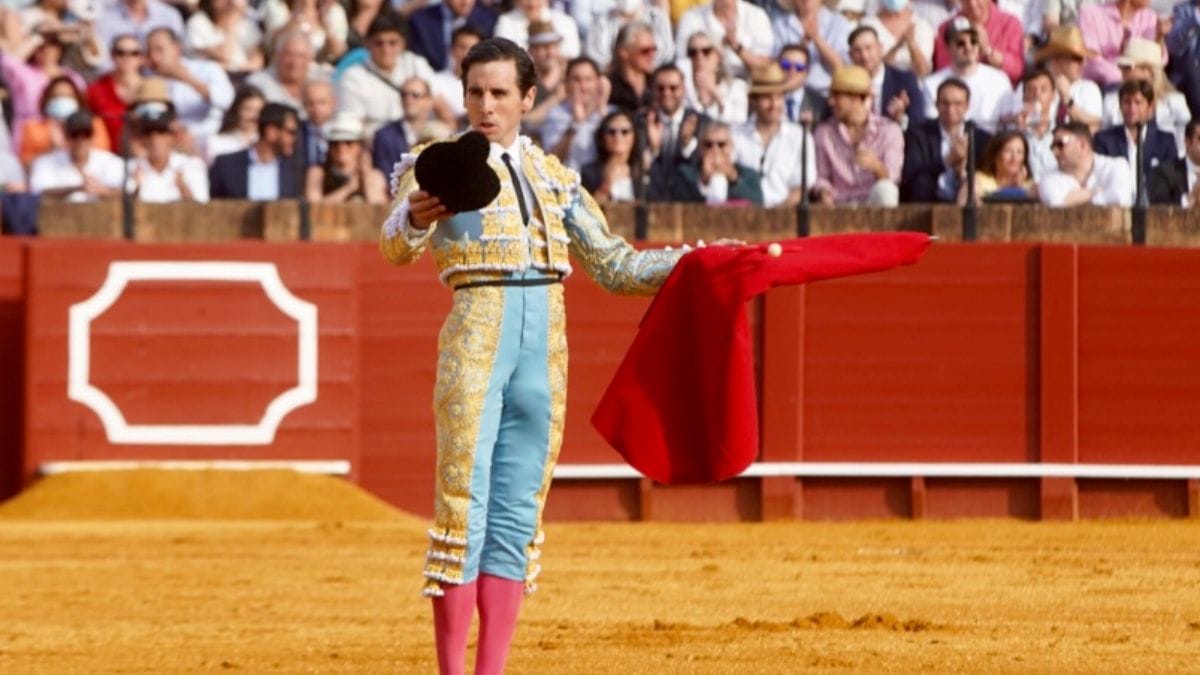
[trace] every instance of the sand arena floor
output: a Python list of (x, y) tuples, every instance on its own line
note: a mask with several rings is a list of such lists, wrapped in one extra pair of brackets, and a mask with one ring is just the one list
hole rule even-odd
[[(735, 525), (557, 524), (548, 528), (541, 590), (526, 603), (510, 666), (512, 673), (790, 673), (819, 671), (1124, 672), (1200, 672), (1200, 524), (1193, 521), (1054, 524), (970, 520), (961, 522), (780, 523)], [(0, 510), (0, 673), (85, 672), (163, 673), (196, 671), (426, 673), (435, 671), (427, 601), (419, 597), (424, 522), (389, 509), (336, 479), (279, 475), (168, 478), (147, 473), (134, 476), (52, 478)]]

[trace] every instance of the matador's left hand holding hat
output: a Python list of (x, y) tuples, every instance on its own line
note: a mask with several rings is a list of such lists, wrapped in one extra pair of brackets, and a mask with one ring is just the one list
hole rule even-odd
[(683, 255), (644, 316), (635, 339), (593, 415), (592, 424), (629, 463), (649, 478), (664, 484), (708, 483), (733, 478), (746, 469), (758, 455), (759, 437), (752, 348), (744, 304), (772, 287), (877, 271), (915, 262), (929, 246), (930, 236), (916, 232), (827, 236), (751, 246), (708, 246)]
[(477, 131), (469, 131), (454, 140), (435, 143), (424, 149), (417, 158), (415, 166), (415, 178), (421, 189), (437, 197), (446, 208), (455, 213), (481, 209), (497, 197), (500, 190), (499, 178), (487, 162), (490, 146), (485, 136)]

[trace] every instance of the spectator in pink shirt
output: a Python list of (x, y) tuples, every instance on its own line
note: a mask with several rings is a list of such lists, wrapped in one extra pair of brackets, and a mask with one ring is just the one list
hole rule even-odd
[(839, 67), (833, 74), (828, 101), (834, 117), (819, 125), (814, 134), (818, 180), (813, 189), (814, 198), (824, 205), (865, 204), (873, 206), (896, 206), (900, 199), (898, 186), (904, 158), (904, 139), (899, 124), (872, 111), (872, 90), (870, 73), (860, 66), (852, 65)]
[[(1148, 0), (1117, 0), (1111, 3), (1086, 5), (1079, 10), (1079, 27), (1082, 33), (1085, 45), (1092, 55), (1084, 64), (1083, 76), (1096, 82), (1104, 89), (1122, 83), (1122, 75), (1116, 61), (1132, 37), (1140, 37), (1152, 41), (1157, 41), (1158, 21), (1156, 12), (1148, 6)], [(1163, 64), (1167, 60), (1163, 52)]]
[(954, 55), (944, 39), (946, 30), (958, 15), (968, 19), (974, 27), (980, 43), (980, 62), (1003, 70), (1014, 85), (1019, 81), (1025, 66), (1024, 49), (1024, 30), (1020, 19), (999, 9), (991, 0), (963, 0), (962, 9), (958, 14), (948, 19), (939, 26), (934, 46), (933, 67), (935, 71), (952, 65)]

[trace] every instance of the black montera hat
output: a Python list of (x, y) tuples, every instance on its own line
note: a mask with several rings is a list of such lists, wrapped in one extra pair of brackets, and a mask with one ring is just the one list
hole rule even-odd
[(500, 190), (500, 179), (487, 162), (490, 146), (485, 136), (477, 131), (469, 131), (453, 141), (446, 141), (433, 144), (419, 154), (415, 167), (415, 177), (421, 189), (439, 198), (442, 204), (452, 212), (474, 211), (482, 208), (494, 200)]

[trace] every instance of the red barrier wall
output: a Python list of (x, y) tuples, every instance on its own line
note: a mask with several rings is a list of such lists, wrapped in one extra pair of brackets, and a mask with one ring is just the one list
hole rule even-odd
[[(150, 458), (349, 459), (355, 480), (395, 505), (420, 514), (431, 511), (435, 445), (431, 405), (438, 330), (452, 300), (428, 258), (408, 267), (390, 267), (371, 244), (244, 244), (176, 246), (44, 241), (28, 244), (0, 239), (0, 341), (25, 331), (26, 376), (24, 397), (0, 408), (15, 421), (24, 401), (24, 479), (41, 463), (57, 459)], [(1200, 320), (1200, 251), (1034, 245), (942, 245), (935, 246), (919, 265), (877, 274), (776, 290), (747, 308), (759, 342), (762, 461), (796, 461), (1200, 464), (1200, 420), (1189, 414), (1200, 388), (1200, 351), (1189, 330)], [(316, 306), (320, 317), (318, 399), (285, 415), (273, 444), (213, 446), (109, 443), (97, 412), (67, 398), (69, 308), (97, 294), (113, 261), (271, 261), (290, 292)], [(273, 396), (297, 383), (296, 323), (266, 299), (257, 283), (137, 281), (91, 323), (92, 380), (137, 424), (253, 423)], [(559, 480), (547, 506), (551, 519), (752, 520), (778, 518), (1158, 516), (1200, 515), (1198, 482), (916, 477), (899, 478), (743, 478), (717, 486), (668, 488), (642, 480)], [(595, 434), (587, 420), (635, 331), (648, 299), (609, 297), (580, 272), (566, 282), (571, 365), (563, 464), (616, 463), (619, 457)], [(0, 351), (17, 373), (21, 348)]]
[(25, 240), (0, 236), (0, 501), (17, 493), (20, 486), (19, 476), (22, 463), (23, 400), (25, 284)]
[[(38, 241), (29, 245), (28, 278), (26, 417), (24, 476), (28, 481), (41, 463), (57, 460), (105, 459), (196, 459), (349, 460), (358, 468), (358, 258), (353, 247), (249, 243), (176, 246)], [(316, 308), (316, 401), (287, 413), (269, 445), (247, 442), (178, 444), (163, 439), (149, 442), (112, 442), (97, 410), (67, 398), (69, 314), (72, 307), (93, 297), (114, 271), (110, 262), (216, 262), (228, 269), (245, 262), (273, 264), (285, 289)], [(204, 425), (204, 431), (183, 434), (194, 440), (218, 425), (255, 425), (275, 397), (300, 384), (298, 349), (299, 322), (283, 314), (257, 281), (159, 280), (132, 280), (92, 322), (81, 343), (90, 346), (90, 382), (111, 399), (131, 427)]]

